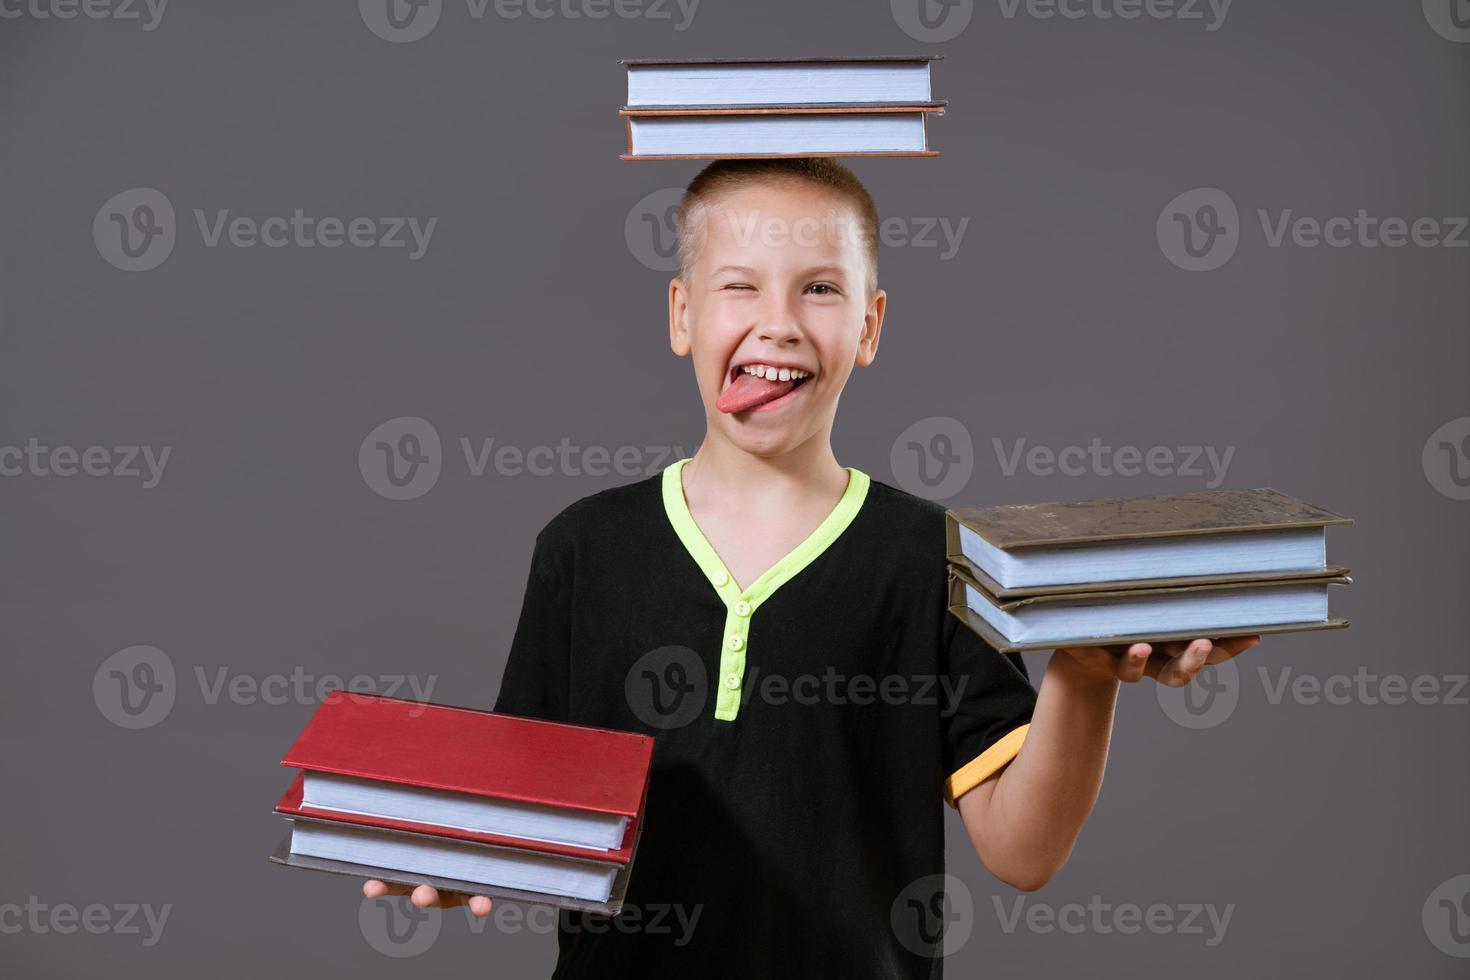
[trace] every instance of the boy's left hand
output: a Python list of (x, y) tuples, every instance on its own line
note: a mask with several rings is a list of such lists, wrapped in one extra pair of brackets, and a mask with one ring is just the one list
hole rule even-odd
[(1189, 684), (1206, 664), (1216, 664), (1226, 661), (1255, 646), (1262, 639), (1258, 634), (1225, 638), (1213, 641), (1203, 638), (1191, 641), (1151, 644), (1142, 642), (1126, 645), (1058, 648), (1055, 655), (1068, 657), (1072, 664), (1098, 680), (1115, 680), (1128, 683), (1136, 682), (1147, 676), (1166, 686), (1177, 688)]

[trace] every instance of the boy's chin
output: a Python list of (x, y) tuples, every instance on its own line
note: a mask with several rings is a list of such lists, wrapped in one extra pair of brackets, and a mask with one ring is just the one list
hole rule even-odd
[(764, 458), (776, 457), (794, 451), (808, 441), (814, 433), (810, 419), (762, 419), (759, 413), (718, 414), (715, 424), (726, 440), (748, 454)]

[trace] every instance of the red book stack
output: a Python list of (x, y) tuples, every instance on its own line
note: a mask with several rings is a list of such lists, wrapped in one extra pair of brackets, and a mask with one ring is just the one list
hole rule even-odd
[(338, 690), (327, 696), (281, 762), (301, 771), (274, 809), (291, 820), (291, 831), (270, 859), (284, 865), (492, 896), (571, 909), (614, 914), (620, 912), (641, 829), (653, 747), (653, 737)]

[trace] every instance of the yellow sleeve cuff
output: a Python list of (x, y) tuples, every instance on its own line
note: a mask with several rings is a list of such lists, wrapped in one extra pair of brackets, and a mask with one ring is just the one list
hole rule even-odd
[(946, 779), (944, 785), (944, 800), (952, 808), (958, 809), (957, 802), (960, 797), (993, 775), (1014, 759), (1019, 752), (1029, 729), (1029, 724), (1024, 724), (1007, 733), (978, 756)]

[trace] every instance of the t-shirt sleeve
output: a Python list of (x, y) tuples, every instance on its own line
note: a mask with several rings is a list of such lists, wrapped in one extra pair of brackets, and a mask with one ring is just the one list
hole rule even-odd
[(947, 679), (946, 715), (943, 719), (946, 777), (943, 788), (944, 802), (957, 809), (957, 799), (993, 775), (1017, 756), (1026, 736), (1037, 697), (1020, 654), (1001, 654), (953, 616), (945, 613), (942, 631), (941, 668)]
[(543, 531), (537, 538), (521, 609), (494, 710), (501, 713), (561, 722), (569, 721), (571, 572), (568, 562)]

